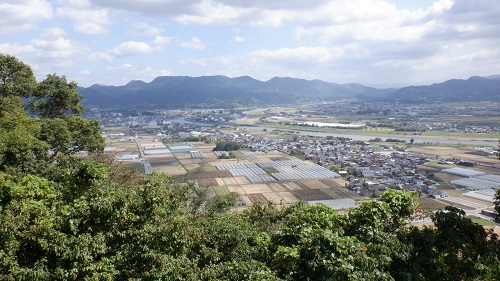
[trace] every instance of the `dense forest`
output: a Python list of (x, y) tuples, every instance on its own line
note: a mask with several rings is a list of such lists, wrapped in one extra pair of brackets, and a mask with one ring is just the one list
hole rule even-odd
[(30, 67), (12, 56), (0, 55), (0, 280), (498, 280), (500, 275), (500, 243), (498, 237), (466, 218), (463, 211), (450, 207), (432, 214), (433, 227), (414, 227), (408, 222), (420, 213), (415, 194), (402, 191), (389, 190), (377, 200), (369, 200), (341, 214), (323, 205), (309, 205), (303, 202), (290, 206), (256, 205), (243, 212), (228, 212), (235, 200), (232, 196), (208, 198), (202, 190), (159, 173), (143, 175), (103, 155), (104, 144), (98, 121), (82, 119), (81, 97), (76, 91), (76, 83), (66, 81), (64, 76), (50, 75), (43, 81), (37, 82)]

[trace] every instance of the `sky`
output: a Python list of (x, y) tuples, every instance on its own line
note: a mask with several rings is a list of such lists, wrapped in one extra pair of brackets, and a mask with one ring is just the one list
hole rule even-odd
[(410, 85), (425, 85), (452, 79), (466, 79), (471, 76), (500, 75), (500, 6), (497, 0), (257, 0), (0, 0), (0, 53), (12, 55), (31, 66), (38, 80), (42, 80), (49, 74), (65, 75), (67, 79), (85, 87), (95, 84), (120, 86), (134, 79), (149, 82), (159, 76), (200, 76), (223, 75), (230, 77), (249, 76), (265, 82), (275, 76), (320, 80), (337, 83), (356, 83), (378, 87), (398, 87)]

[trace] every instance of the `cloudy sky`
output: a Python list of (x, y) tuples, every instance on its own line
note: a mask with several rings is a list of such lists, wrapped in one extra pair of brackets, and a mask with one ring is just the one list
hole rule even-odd
[(248, 75), (264, 81), (276, 76), (315, 79), (339, 83), (359, 83), (376, 87), (389, 86), (422, 85), (454, 78), (467, 78), (474, 75), (485, 76), (500, 73), (500, 6), (497, 0), (233, 0), (0, 0), (0, 53), (13, 55), (32, 66), (39, 81), (52, 72), (63, 75), (82, 86), (89, 86), (93, 84), (122, 85), (133, 79), (149, 82), (158, 76), (171, 75), (191, 76), (222, 75), (233, 77)]

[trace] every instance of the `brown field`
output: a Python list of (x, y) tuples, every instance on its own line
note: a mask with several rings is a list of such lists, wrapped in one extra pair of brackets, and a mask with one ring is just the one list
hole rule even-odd
[(283, 187), (283, 186), (278, 183), (269, 183), (268, 186), (271, 187), (272, 190), (276, 192), (283, 192), (287, 190)]
[(293, 191), (293, 193), (305, 201), (324, 200), (333, 199), (331, 196), (320, 190), (314, 189), (312, 190), (297, 190)]
[(319, 180), (320, 182), (324, 184), (328, 187), (333, 188), (344, 188), (344, 186), (343, 182), (347, 182), (345, 180), (338, 178), (340, 179), (323, 179)]
[(444, 204), (443, 202), (433, 199), (425, 197), (420, 197), (418, 201), (419, 201), (419, 204), (420, 208), (430, 210), (434, 210), (443, 209), (449, 204)]
[(347, 186), (345, 185), (350, 183), (342, 178), (332, 178), (334, 179), (329, 179), (338, 185), (339, 187), (344, 188)]
[(167, 148), (163, 143), (159, 142), (141, 142), (140, 145), (142, 148), (149, 146), (155, 146), (159, 148), (161, 147), (162, 148)]
[(188, 160), (191, 161), (191, 154), (189, 153), (176, 153), (174, 154), (175, 158), (176, 158), (181, 161), (182, 160), (190, 159)]
[(443, 158), (450, 158), (455, 157), (459, 158), (463, 160), (473, 161), (477, 161), (478, 163), (493, 164), (498, 164), (498, 160), (495, 159), (495, 157), (490, 157), (471, 154), (469, 153), (477, 151), (473, 148), (461, 147), (460, 148), (456, 147), (429, 146), (420, 147), (412, 147), (411, 151), (428, 155), (436, 155)]
[(351, 199), (360, 198), (360, 196), (356, 194), (356, 193), (345, 188), (333, 188), (329, 189), (322, 189), (322, 191), (328, 194), (334, 198), (334, 199), (353, 198)]
[(438, 172), (440, 173), (435, 173), (434, 176), (437, 179), (441, 181), (448, 182), (452, 180), (460, 179), (463, 178), (463, 177), (450, 174), (444, 173)]
[(193, 161), (190, 159), (180, 159), (178, 158), (180, 163), (184, 165), (193, 164)]
[(249, 185), (243, 185), (241, 186), (245, 193), (248, 194), (254, 194), (259, 193), (272, 192), (272, 189), (268, 186), (265, 184), (251, 184)]
[(174, 165), (176, 166), (163, 166), (153, 167), (153, 170), (156, 171), (165, 173), (168, 175), (174, 176), (183, 175), (187, 172), (186, 171), (183, 167), (179, 165)]
[(216, 180), (219, 186), (221, 186), (225, 185), (225, 184), (222, 178), (216, 178)]
[(228, 177), (229, 178), (222, 178), (223, 181), (225, 185), (236, 185), (238, 184), (236, 180), (236, 179)]
[(200, 165), (198, 164), (185, 164), (184, 166), (188, 171), (196, 169), (200, 167)]
[(278, 192), (278, 193), (284, 200), (287, 204), (291, 204), (295, 203), (299, 201), (292, 193), (288, 192)]
[(310, 188), (308, 189), (323, 189), (328, 188), (330, 187), (321, 182), (317, 180), (306, 180), (301, 182)]
[(241, 195), (245, 194), (245, 193), (242, 187), (240, 186), (228, 186), (229, 191), (231, 192), (235, 192)]
[[(242, 176), (238, 177), (234, 177), (234, 181), (235, 179), (238, 185), (243, 185), (250, 184), (250, 183), (246, 177)], [(228, 173), (230, 174), (229, 171)]]
[(227, 171), (197, 171), (195, 172), (190, 172), (190, 173), (186, 175), (186, 178), (191, 180), (192, 179), (208, 179), (210, 178), (216, 181), (215, 178), (220, 178), (231, 177), (231, 174)]
[(175, 158), (167, 156), (157, 157), (159, 156), (149, 157), (149, 156), (145, 158), (147, 162), (149, 162), (153, 167), (160, 166), (180, 166), (180, 164)]
[(258, 193), (254, 194), (252, 194), (248, 195), (248, 197), (252, 203), (259, 202), (266, 203), (267, 201), (267, 199), (262, 195), (264, 194)]
[(284, 185), (284, 186), (290, 190), (299, 190), (303, 189), (294, 182), (287, 182), (282, 184)]
[(275, 204), (279, 204), (285, 201), (279, 194), (272, 192), (268, 192), (266, 193), (262, 193), (262, 194), (267, 200), (268, 201), (273, 202)]
[(462, 196), (465, 191), (464, 190), (450, 189), (449, 190), (445, 190), (446, 193), (451, 197), (458, 197)]
[(432, 167), (423, 165), (419, 165), (418, 167), (417, 165), (417, 171), (423, 171), (429, 173), (437, 173), (441, 171), (441, 170), (435, 167)]
[(300, 187), (300, 189), (305, 190), (310, 190), (310, 189), (307, 185), (300, 181), (293, 182), (296, 184), (296, 185)]
[(218, 186), (218, 184), (216, 180), (212, 178), (206, 178), (204, 179), (198, 179), (197, 182), (199, 187), (209, 187)]
[(253, 205), (252, 202), (248, 196), (244, 195), (240, 195), (240, 201), (241, 201), (245, 204), (243, 205), (249, 206)]

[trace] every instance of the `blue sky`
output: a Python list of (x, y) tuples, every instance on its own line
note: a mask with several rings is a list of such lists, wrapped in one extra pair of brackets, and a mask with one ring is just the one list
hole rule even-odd
[(32, 66), (38, 80), (52, 73), (63, 75), (82, 86), (89, 86), (93, 84), (123, 85), (133, 79), (149, 82), (158, 76), (169, 75), (190, 76), (223, 75), (234, 77), (246, 75), (265, 81), (275, 76), (322, 80), (339, 83), (359, 83), (378, 87), (428, 84), (454, 78), (467, 78), (474, 75), (486, 76), (500, 73), (500, 7), (497, 0), (420, 0), (416, 1), (388, 0), (188, 0), (1, 0), (0, 8), (0, 53), (13, 55)]

